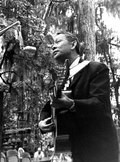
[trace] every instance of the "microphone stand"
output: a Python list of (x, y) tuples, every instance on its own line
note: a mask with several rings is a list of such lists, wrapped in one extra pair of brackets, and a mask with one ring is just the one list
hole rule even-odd
[[(4, 97), (3, 93), (4, 95), (4, 90), (0, 90), (0, 160), (1, 158), (2, 144), (2, 134), (3, 120), (3, 95)], [(11, 28), (16, 25), (20, 25), (20, 21), (16, 21), (16, 22), (1, 30), (0, 31), (0, 36), (2, 36), (5, 32)]]

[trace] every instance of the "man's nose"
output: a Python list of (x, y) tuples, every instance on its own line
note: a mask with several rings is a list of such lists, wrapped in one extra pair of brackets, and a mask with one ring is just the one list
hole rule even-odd
[(55, 44), (54, 44), (52, 48), (52, 50), (55, 50), (57, 48)]

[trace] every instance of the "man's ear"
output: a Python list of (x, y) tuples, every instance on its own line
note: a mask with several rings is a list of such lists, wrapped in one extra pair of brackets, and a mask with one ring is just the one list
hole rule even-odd
[(72, 45), (71, 49), (75, 49), (77, 44), (77, 41), (75, 39), (72, 43)]

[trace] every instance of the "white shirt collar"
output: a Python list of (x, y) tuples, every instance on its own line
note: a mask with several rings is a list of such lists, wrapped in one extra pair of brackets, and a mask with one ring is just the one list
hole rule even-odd
[[(70, 76), (68, 77), (73, 76), (73, 70), (72, 69), (79, 64), (80, 59), (79, 55), (73, 62), (70, 66), (69, 69), (70, 69), (69, 73), (70, 71), (69, 75)], [(72, 78), (73, 80), (73, 77)]]
[(73, 62), (70, 66), (69, 68), (71, 69), (76, 66), (78, 65), (80, 59), (79, 55)]

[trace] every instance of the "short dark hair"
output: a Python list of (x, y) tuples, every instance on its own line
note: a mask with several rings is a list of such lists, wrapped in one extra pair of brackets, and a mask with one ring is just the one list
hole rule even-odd
[(76, 40), (77, 44), (76, 43), (76, 48), (75, 48), (77, 53), (80, 54), (80, 43), (78, 39), (75, 34), (62, 30), (61, 30), (57, 32), (56, 35), (63, 34), (64, 34), (69, 42), (72, 42)]

